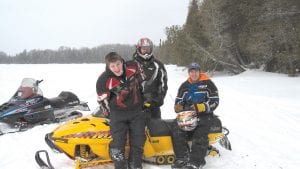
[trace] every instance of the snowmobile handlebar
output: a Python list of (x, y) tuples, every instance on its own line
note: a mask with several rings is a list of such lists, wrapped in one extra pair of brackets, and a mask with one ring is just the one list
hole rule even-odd
[(43, 82), (43, 79), (39, 80), (37, 80), (36, 83), (37, 87), (39, 83)]
[(222, 127), (222, 128), (224, 132), (223, 132), (226, 137), (229, 133), (229, 130), (225, 127)]

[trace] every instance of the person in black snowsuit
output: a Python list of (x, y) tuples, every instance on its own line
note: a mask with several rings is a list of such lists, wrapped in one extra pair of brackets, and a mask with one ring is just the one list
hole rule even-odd
[(161, 119), (161, 112), (160, 108), (163, 104), (168, 89), (167, 82), (168, 78), (167, 77), (167, 73), (163, 63), (154, 57), (153, 52), (153, 45), (152, 41), (148, 38), (140, 38), (136, 46), (136, 51), (133, 56), (134, 60), (138, 62), (144, 75), (145, 80), (143, 84), (144, 92), (143, 90), (145, 100), (144, 109), (149, 111), (145, 111), (151, 113), (146, 115), (149, 116), (153, 119)]
[[(174, 107), (176, 113), (180, 113), (186, 111), (195, 111), (196, 113), (195, 117), (197, 122), (195, 125), (187, 126), (180, 126), (175, 122), (172, 135), (173, 146), (175, 155), (175, 162), (171, 165), (172, 169), (180, 168), (181, 169), (196, 169), (201, 168), (206, 164), (205, 157), (207, 153), (209, 141), (208, 143), (208, 138), (210, 123), (210, 121), (213, 117), (213, 112), (217, 107), (219, 103), (219, 99), (217, 87), (205, 73), (201, 73), (199, 64), (193, 63), (189, 65), (188, 69), (189, 79), (183, 82), (179, 88)], [(187, 138), (191, 138), (192, 144), (190, 149), (187, 143)], [(186, 127), (193, 127), (188, 129), (190, 130), (185, 131)]]
[[(113, 139), (110, 145), (110, 156), (114, 163), (116, 169), (127, 169), (127, 167), (131, 169), (142, 169), (142, 163), (143, 149), (145, 141), (145, 114), (142, 110), (143, 102), (142, 90), (140, 85), (142, 80), (137, 63), (134, 61), (129, 61), (125, 62), (120, 55), (115, 52), (110, 52), (105, 56), (106, 70), (99, 77), (96, 83), (96, 89), (98, 97), (98, 101), (103, 110), (107, 110), (105, 114), (109, 116), (110, 122), (110, 129)], [(129, 135), (130, 149), (128, 160), (128, 164), (125, 158), (125, 146), (127, 138), (127, 134)]]

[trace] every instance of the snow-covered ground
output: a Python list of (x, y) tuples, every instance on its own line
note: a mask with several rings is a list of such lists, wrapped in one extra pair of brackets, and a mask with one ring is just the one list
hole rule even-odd
[[(220, 96), (220, 104), (215, 113), (219, 115), (224, 125), (230, 130), (229, 139), (231, 142), (233, 150), (229, 151), (219, 147), (221, 157), (207, 157), (207, 164), (204, 169), (297, 169), (300, 165), (300, 148), (299, 144), (300, 136), (300, 77), (288, 77), (282, 74), (268, 73), (257, 70), (250, 70), (238, 75), (233, 76), (227, 75), (217, 75), (212, 78), (219, 90)], [(0, 67), (0, 102), (1, 104), (8, 100), (18, 87), (23, 77), (29, 77), (45, 80), (40, 85), (45, 97), (51, 98), (56, 96), (62, 91), (73, 91), (83, 101), (87, 101), (92, 110), (97, 107), (95, 88), (95, 84), (99, 74), (104, 70), (104, 64), (52, 64), (20, 65), (2, 65)], [(60, 169), (70, 169), (74, 168), (74, 162), (63, 154), (57, 154), (51, 151), (44, 141), (44, 136), (55, 128), (59, 124), (53, 124), (34, 127), (27, 131), (19, 133), (8, 134), (0, 136), (0, 169), (29, 169), (38, 168), (33, 156), (37, 150), (44, 149), (48, 151), (51, 159), (55, 168)], [(176, 118), (173, 109), (174, 100), (179, 86), (187, 77), (186, 69), (172, 65), (166, 65), (170, 81), (168, 83), (169, 88), (162, 111), (162, 115), (164, 119)], [(144, 164), (144, 168), (158, 169), (166, 169), (171, 166), (160, 166)], [(114, 168), (111, 166), (105, 166), (101, 168)]]

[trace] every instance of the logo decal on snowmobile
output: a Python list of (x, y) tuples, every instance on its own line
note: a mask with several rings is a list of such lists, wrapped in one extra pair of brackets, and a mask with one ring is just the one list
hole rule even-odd
[(25, 112), (29, 109), (27, 108), (19, 108), (21, 109), (18, 109), (14, 112), (16, 113)]
[(151, 143), (159, 143), (159, 140), (151, 140)]
[(26, 106), (30, 106), (35, 104), (39, 102), (39, 98), (34, 98), (36, 99), (31, 99), (26, 101), (25, 104)]
[(65, 139), (72, 138), (78, 138), (93, 139), (107, 138), (111, 138), (111, 134), (110, 131), (99, 131), (97, 132), (87, 132), (77, 133), (63, 136), (61, 137)]
[(79, 101), (72, 101), (74, 102), (69, 102), (68, 105), (79, 104)]

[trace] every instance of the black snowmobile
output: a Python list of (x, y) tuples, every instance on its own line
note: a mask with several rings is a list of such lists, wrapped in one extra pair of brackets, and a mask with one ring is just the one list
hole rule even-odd
[(43, 80), (37, 80), (30, 78), (24, 78), (22, 81), (20, 86), (14, 95), (10, 99), (9, 101), (5, 103), (0, 106), (0, 135), (13, 132), (24, 131), (34, 126), (42, 124), (46, 124), (64, 121), (77, 118), (82, 116), (82, 113), (79, 111), (88, 111), (90, 110), (86, 102), (81, 102), (78, 98), (74, 93), (66, 91), (62, 91), (57, 97), (48, 99), (49, 98), (44, 97), (39, 85)]

